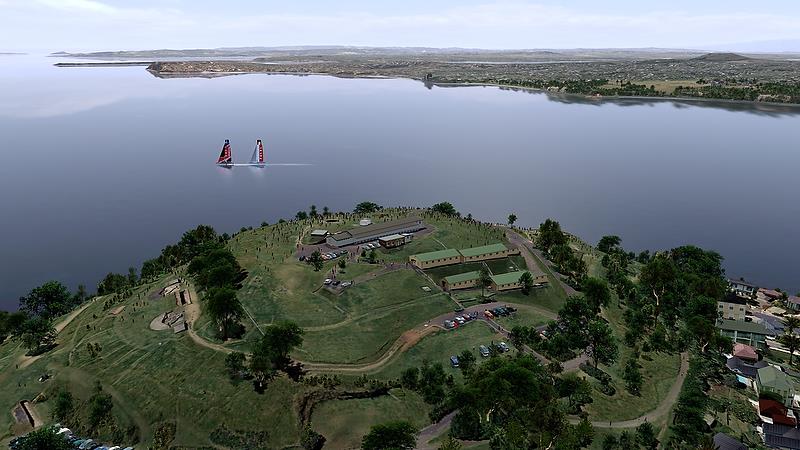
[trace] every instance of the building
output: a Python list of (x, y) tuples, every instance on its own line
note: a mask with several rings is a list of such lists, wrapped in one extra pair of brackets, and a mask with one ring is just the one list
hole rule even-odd
[(762, 325), (754, 322), (749, 322), (734, 320), (728, 320), (722, 319), (717, 322), (717, 326), (720, 330), (721, 334), (732, 339), (734, 343), (743, 343), (758, 349), (766, 349), (766, 337), (775, 335)]
[(796, 427), (778, 424), (762, 423), (765, 444), (770, 448), (796, 450), (800, 450), (800, 431)]
[(512, 255), (516, 255), (520, 253), (518, 249), (508, 249), (503, 243), (497, 243), (493, 244), (459, 250), (463, 257), (462, 262), (475, 262), (487, 260), (504, 258)]
[(447, 249), (436, 251), (413, 255), (409, 256), (409, 262), (420, 269), (426, 269), (448, 265), (457, 264), (461, 262), (462, 257), (458, 250), (452, 249)]
[(399, 247), (403, 245), (410, 240), (410, 235), (406, 234), (394, 234), (379, 238), (378, 241), (383, 248), (394, 248)]
[(791, 406), (795, 391), (792, 384), (785, 373), (771, 365), (758, 369), (756, 380), (757, 390), (760, 394), (766, 392), (772, 393), (778, 395), (782, 400), (782, 404), (787, 407)]
[(359, 221), (359, 226), (367, 226), (373, 224), (372, 220), (368, 218), (364, 218)]
[(754, 362), (758, 360), (758, 355), (754, 348), (748, 345), (740, 343), (735, 343), (733, 350), (733, 356), (737, 357), (745, 361)]
[(800, 297), (796, 296), (788, 296), (786, 303), (788, 309), (792, 310), (793, 311), (800, 311)]
[(747, 446), (728, 435), (723, 433), (718, 433), (713, 436), (714, 447), (718, 450), (748, 450)]
[(374, 223), (329, 235), (326, 239), (327, 244), (336, 247), (341, 247), (359, 244), (377, 240), (380, 238), (395, 234), (410, 233), (422, 230), (425, 226), (420, 218), (416, 217), (409, 217), (407, 218), (384, 222)]
[(756, 294), (758, 290), (758, 287), (754, 285), (743, 280), (736, 280), (728, 279), (729, 290), (734, 293), (743, 297), (751, 298), (755, 298)]
[(778, 291), (772, 289), (768, 289), (760, 288), (757, 294), (760, 297), (762, 297), (768, 301), (773, 301), (782, 299), (782, 293)]
[(501, 291), (521, 288), (520, 277), (528, 271), (517, 271), (496, 275), (491, 276), (492, 281), (491, 288), (496, 291)]
[(784, 405), (776, 401), (764, 398), (758, 400), (758, 411), (759, 415), (766, 417), (772, 420), (772, 423), (790, 426), (795, 426), (797, 423), (796, 418), (792, 410), (791, 410)]
[(477, 286), (480, 279), (480, 271), (472, 271), (450, 276), (443, 278), (441, 282), (443, 289), (447, 291), (461, 289), (465, 289)]
[(747, 299), (740, 296), (730, 291), (722, 300), (718, 301), (718, 317), (723, 319), (744, 321), (747, 308)]
[(767, 367), (768, 365), (765, 361), (749, 362), (743, 360), (735, 356), (727, 359), (726, 364), (729, 370), (735, 373), (740, 374), (748, 378), (753, 379), (757, 378), (757, 373), (760, 368)]

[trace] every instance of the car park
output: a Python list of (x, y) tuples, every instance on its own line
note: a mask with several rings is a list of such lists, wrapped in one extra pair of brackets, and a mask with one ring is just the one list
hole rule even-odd
[(482, 357), (486, 357), (490, 356), (490, 352), (489, 348), (484, 345), (480, 345), (479, 350), (479, 352)]
[(457, 356), (454, 355), (450, 357), (450, 362), (452, 367), (456, 368), (459, 367), (459, 360)]

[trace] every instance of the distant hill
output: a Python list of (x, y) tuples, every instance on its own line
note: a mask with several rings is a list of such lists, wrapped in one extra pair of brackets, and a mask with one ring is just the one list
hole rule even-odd
[(735, 53), (723, 52), (718, 53), (710, 53), (694, 58), (696, 60), (714, 62), (729, 62), (750, 60), (751, 58)]

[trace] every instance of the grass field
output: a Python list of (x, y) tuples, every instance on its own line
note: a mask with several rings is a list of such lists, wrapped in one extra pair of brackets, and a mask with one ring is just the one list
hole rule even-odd
[(509, 330), (515, 326), (538, 326), (547, 324), (550, 321), (555, 319), (557, 315), (547, 315), (530, 307), (522, 305), (518, 305), (515, 313), (509, 316), (501, 317), (497, 317), (495, 320), (506, 329)]
[(345, 449), (360, 448), (361, 438), (368, 433), (371, 426), (378, 424), (396, 420), (405, 420), (420, 428), (429, 423), (428, 414), (430, 406), (425, 403), (419, 395), (414, 392), (401, 389), (395, 389), (387, 396), (371, 399), (356, 399), (324, 402), (316, 407), (312, 416), (312, 426), (327, 438), (325, 449)]

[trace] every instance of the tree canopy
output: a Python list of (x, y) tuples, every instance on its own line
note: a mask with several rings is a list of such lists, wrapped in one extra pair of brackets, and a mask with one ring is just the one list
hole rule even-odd
[(30, 316), (35, 316), (47, 318), (53, 318), (68, 312), (73, 306), (71, 301), (72, 297), (68, 289), (64, 285), (57, 281), (48, 281), (42, 285), (31, 290), (27, 296), (21, 297), (19, 301), (20, 309)]
[(379, 424), (372, 427), (369, 433), (363, 437), (361, 449), (366, 450), (395, 450), (412, 449), (416, 447), (416, 435), (418, 431), (414, 426), (407, 422), (401, 421), (396, 421), (383, 424)]
[(376, 212), (382, 209), (383, 207), (373, 202), (365, 201), (357, 204), (354, 209), (354, 214), (368, 214)]
[(434, 212), (450, 216), (458, 217), (460, 214), (451, 203), (447, 202), (441, 202), (433, 205), (430, 209)]

